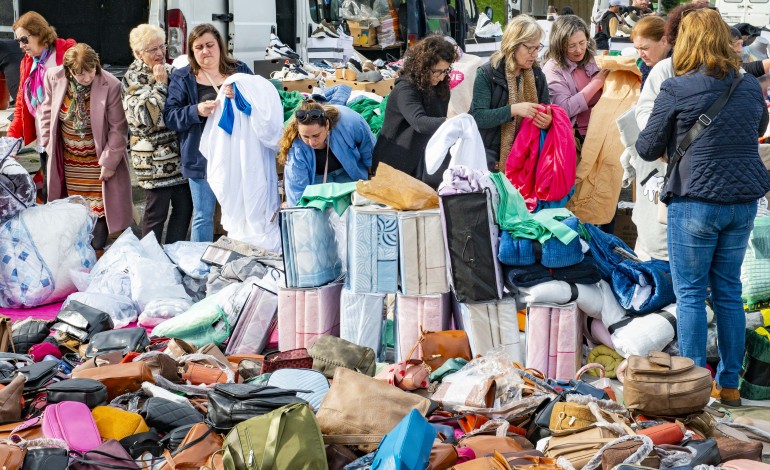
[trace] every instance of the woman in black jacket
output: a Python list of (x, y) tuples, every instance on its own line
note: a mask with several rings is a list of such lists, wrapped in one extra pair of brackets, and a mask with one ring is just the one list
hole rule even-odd
[(443, 171), (448, 163), (448, 158), (436, 174), (428, 175), (424, 170), (424, 156), (427, 143), (435, 132), (446, 120), (450, 95), (449, 77), (456, 54), (454, 45), (441, 36), (430, 36), (420, 41), (409, 49), (401, 76), (397, 81), (388, 99), (383, 126), (373, 152), (373, 162), (382, 162), (425, 182), (436, 189), (441, 181)]

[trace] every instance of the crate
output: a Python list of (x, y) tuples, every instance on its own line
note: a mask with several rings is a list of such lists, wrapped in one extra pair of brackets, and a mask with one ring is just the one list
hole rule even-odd
[(395, 79), (384, 79), (377, 82), (361, 82), (335, 78), (326, 81), (327, 86), (331, 86), (341, 84), (349, 85), (354, 90), (361, 90), (373, 93), (384, 97), (392, 91), (394, 85)]

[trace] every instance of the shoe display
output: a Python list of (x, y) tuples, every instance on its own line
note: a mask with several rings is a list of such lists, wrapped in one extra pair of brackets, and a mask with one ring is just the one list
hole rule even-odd
[[(275, 34), (271, 33), (270, 38), (270, 45), (268, 49), (279, 56), (287, 57), (292, 59), (299, 60), (299, 55), (292, 49), (287, 45), (282, 42)], [(266, 56), (267, 59), (267, 53)]]

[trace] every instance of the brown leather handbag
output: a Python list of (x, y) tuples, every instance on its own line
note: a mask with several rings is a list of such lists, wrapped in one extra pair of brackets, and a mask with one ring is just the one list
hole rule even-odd
[(610, 428), (593, 425), (581, 430), (576, 430), (554, 433), (546, 445), (543, 452), (548, 457), (553, 458), (564, 457), (577, 469), (581, 468), (605, 445), (617, 439), (619, 435), (609, 429)]
[(507, 436), (486, 435), (480, 434), (481, 435), (465, 436), (458, 441), (458, 448), (471, 448), (474, 452), (476, 456), (483, 456), (496, 451), (502, 453), (507, 453), (518, 452), (532, 448), (532, 444), (523, 437), (515, 435)]
[(0, 422), (7, 423), (21, 420), (22, 398), (26, 379), (24, 375), (19, 374), (7, 385), (0, 390)]
[(456, 464), (458, 457), (455, 447), (450, 444), (440, 443), (434, 443), (429, 458), (429, 462), (426, 470), (447, 470)]
[(181, 444), (173, 453), (167, 450), (163, 453), (167, 461), (159, 470), (198, 470), (205, 468), (216, 470), (223, 469), (220, 452), (223, 444), (223, 437), (204, 423), (197, 423), (191, 427)]
[(80, 371), (73, 372), (72, 378), (88, 378), (100, 381), (107, 387), (108, 400), (111, 400), (120, 395), (127, 393), (138, 391), (141, 387), (142, 383), (146, 381), (154, 384), (155, 382), (149, 367), (143, 362), (131, 362), (97, 367)]
[(0, 352), (15, 352), (12, 335), (12, 321), (10, 317), (4, 315), (0, 315)]
[(451, 467), (452, 469), (461, 470), (512, 470), (503, 456), (498, 452), (494, 452), (492, 456), (488, 457), (482, 457)]
[(149, 356), (147, 356), (139, 361), (133, 361), (136, 362), (144, 362), (150, 369), (153, 375), (159, 375), (168, 380), (174, 383), (180, 383), (181, 381), (177, 363), (175, 359), (169, 355), (164, 353), (159, 353)]
[(261, 373), (271, 373), (277, 370), (287, 368), (305, 368), (310, 369), (313, 365), (313, 359), (306, 348), (301, 348), (286, 351), (270, 353), (264, 356)]
[(761, 441), (753, 440), (745, 441), (730, 437), (716, 437), (716, 442), (722, 463), (730, 460), (743, 459), (757, 461), (762, 461), (762, 455), (763, 445)]
[(462, 358), (470, 362), (472, 358), (468, 337), (466, 332), (462, 330), (449, 330), (436, 332), (426, 331), (422, 331), (420, 342), (423, 362), (433, 371), (439, 368), (448, 360), (454, 358)]
[(227, 376), (224, 370), (217, 367), (191, 362), (183, 365), (181, 376), (183, 380), (189, 382), (193, 385), (204, 385), (227, 382)]
[(5, 441), (1, 441), (0, 444), (0, 469), (21, 469), (25, 454), (26, 454), (26, 449), (19, 446), (13, 443)]
[(558, 402), (553, 405), (550, 421), (549, 428), (553, 432), (584, 428), (596, 422), (596, 418), (588, 406), (571, 402)]
[(42, 416), (30, 419), (26, 421), (10, 423), (0, 426), (0, 440), (10, 439), (12, 441), (16, 442), (20, 440), (30, 441), (28, 440), (40, 439), (45, 437), (42, 430)]
[[(633, 441), (625, 441), (614, 444), (603, 451), (601, 458), (601, 462), (602, 470), (609, 470), (622, 463), (638, 450), (643, 445), (641, 441), (631, 440)], [(655, 468), (659, 468), (661, 464), (660, 458), (654, 450), (638, 464), (645, 467)]]

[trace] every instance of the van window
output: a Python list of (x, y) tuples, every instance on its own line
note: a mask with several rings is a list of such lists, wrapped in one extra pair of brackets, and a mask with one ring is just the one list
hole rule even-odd
[(342, 0), (308, 0), (311, 17), (314, 23), (319, 23), (324, 19), (330, 22), (335, 22), (339, 20), (339, 13)]

